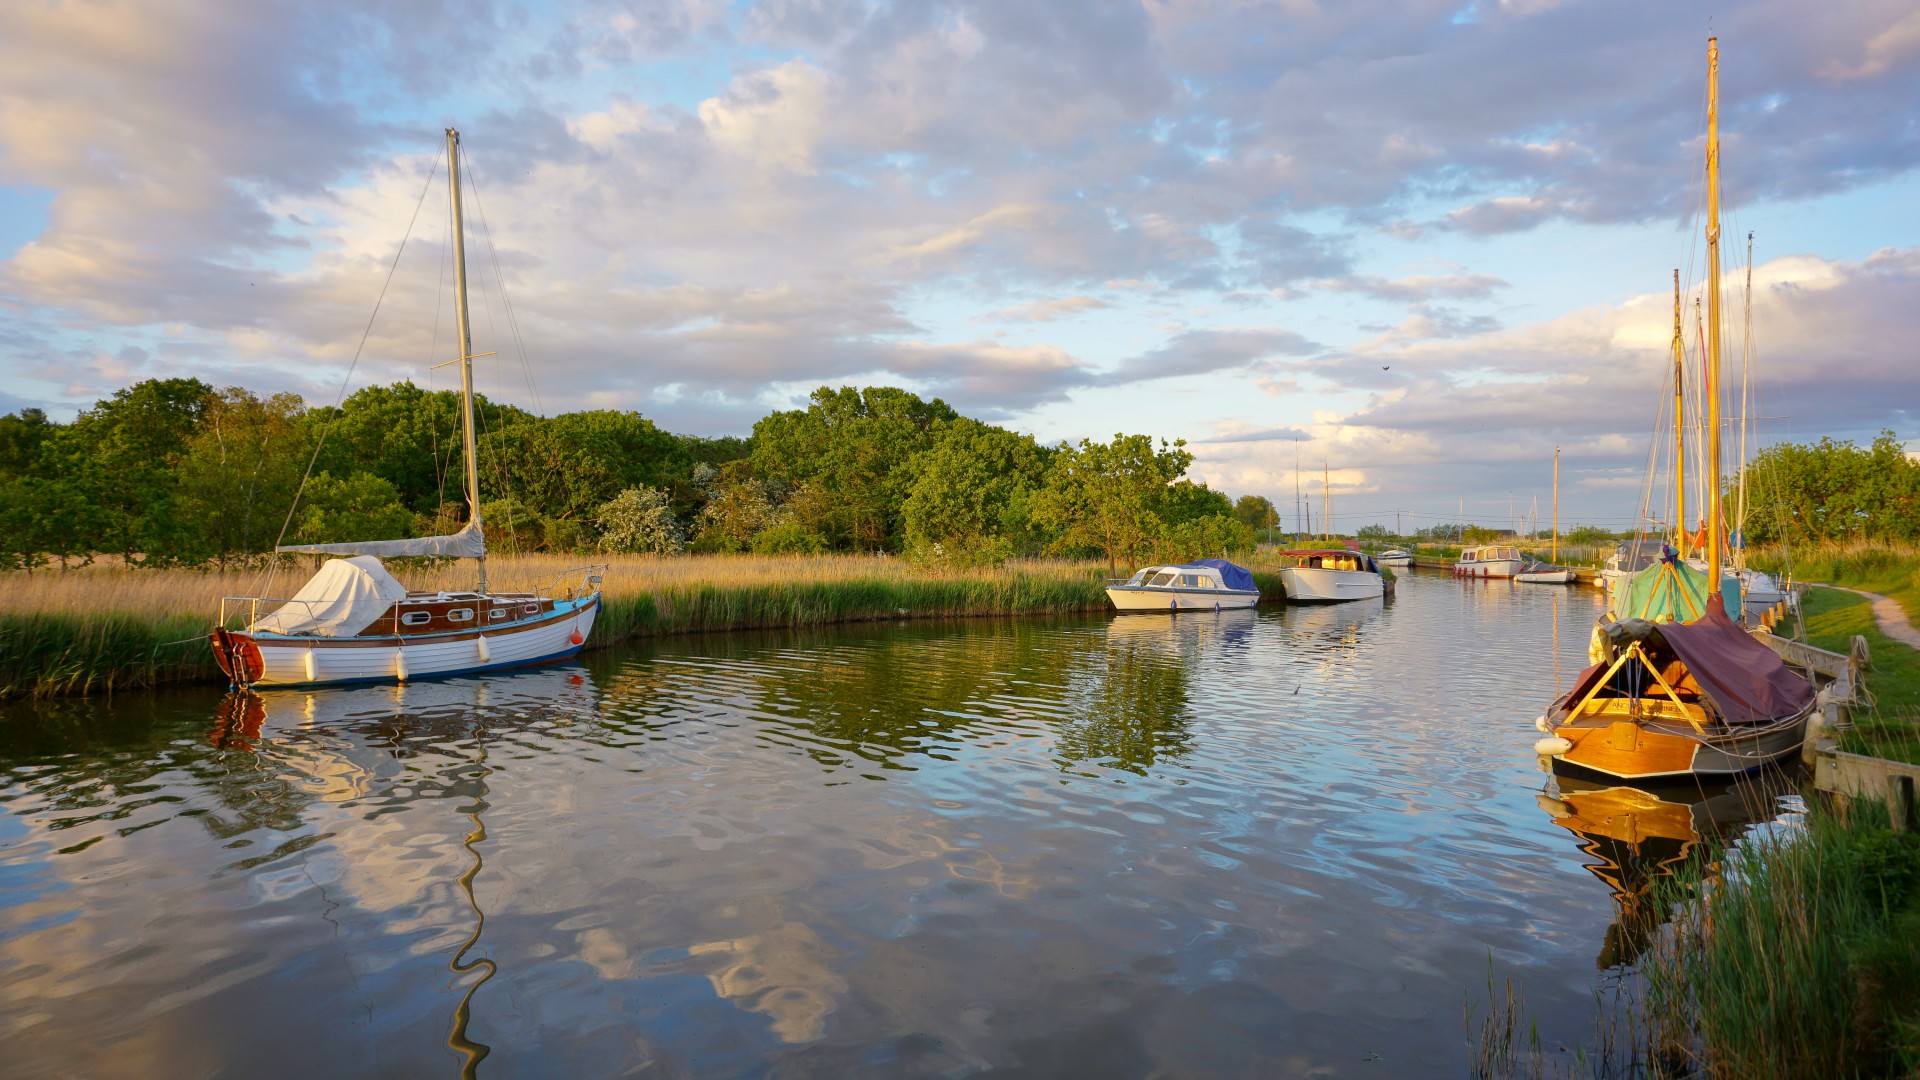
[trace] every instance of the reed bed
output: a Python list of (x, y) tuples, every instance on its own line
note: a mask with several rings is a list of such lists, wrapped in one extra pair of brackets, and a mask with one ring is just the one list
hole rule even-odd
[(1751, 565), (1777, 575), (1789, 575), (1795, 581), (1827, 583), (1890, 596), (1899, 602), (1912, 622), (1920, 626), (1920, 544), (1889, 542), (1827, 542), (1808, 547), (1756, 549), (1749, 557)]
[[(1051, 560), (1016, 561), (1001, 567), (941, 573), (917, 568), (899, 559), (864, 556), (773, 556), (727, 555), (668, 557), (529, 555), (491, 558), (488, 564), (491, 587), (501, 591), (540, 587), (586, 562), (606, 562), (604, 611), (589, 646), (604, 646), (635, 637), (684, 632), (796, 627), (877, 619), (1061, 613), (1105, 608), (1105, 568), (1099, 564)], [(310, 568), (302, 564), (269, 574), (259, 571), (132, 570), (117, 566), (88, 566), (60, 572), (0, 573), (0, 696), (58, 696), (221, 678), (203, 641), (224, 596), (288, 596), (304, 582)], [(415, 589), (470, 588), (475, 583), (472, 563), (395, 559), (388, 565), (403, 582)]]

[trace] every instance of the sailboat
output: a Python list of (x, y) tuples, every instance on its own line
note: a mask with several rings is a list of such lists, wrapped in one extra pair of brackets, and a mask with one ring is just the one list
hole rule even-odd
[[(276, 552), (345, 556), (324, 562), (312, 578), (291, 597), (224, 597), (209, 641), (216, 661), (236, 688), (391, 681), (489, 671), (564, 660), (580, 652), (600, 610), (604, 566), (580, 567), (557, 576), (545, 589), (499, 593), (488, 589), (486, 541), (480, 513), (471, 345), (464, 253), (458, 131), (446, 130), (461, 390), (461, 412), (468, 522), (450, 535), (391, 540), (278, 546)], [(381, 557), (451, 557), (476, 560), (478, 586), (472, 591), (410, 591), (383, 566)]]
[(1753, 772), (1799, 751), (1816, 702), (1812, 686), (1738, 625), (1738, 582), (1722, 576), (1723, 522), (1721, 513), (1719, 159), (1717, 76), (1719, 57), (1717, 38), (1709, 40), (1706, 160), (1708, 280), (1708, 309), (1705, 388), (1708, 481), (1704, 573), (1687, 565), (1678, 552), (1667, 550), (1656, 567), (1641, 571), (1616, 587), (1609, 611), (1596, 626), (1589, 656), (1594, 662), (1536, 723), (1548, 735), (1535, 744), (1556, 774), (1641, 782), (1724, 778)]
[(1560, 450), (1556, 446), (1554, 456), (1554, 472), (1552, 542), (1549, 562), (1543, 563), (1530, 557), (1520, 571), (1514, 575), (1516, 581), (1523, 583), (1558, 584), (1572, 584), (1575, 580), (1574, 571), (1557, 566), (1558, 522), (1558, 495)]

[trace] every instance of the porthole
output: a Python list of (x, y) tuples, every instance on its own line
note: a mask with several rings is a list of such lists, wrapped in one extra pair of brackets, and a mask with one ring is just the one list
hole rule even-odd
[(450, 610), (445, 614), (449, 622), (460, 623), (474, 621), (474, 610), (470, 608), (459, 608)]
[(498, 621), (506, 619), (510, 615), (509, 611), (503, 608), (494, 608), (489, 613), (489, 621)]
[(412, 626), (418, 626), (425, 625), (431, 621), (431, 613), (426, 611), (404, 612), (400, 617), (400, 621), (403, 625)]
[(539, 614), (540, 609), (537, 604), (526, 604), (523, 609), (523, 613), (529, 615)]

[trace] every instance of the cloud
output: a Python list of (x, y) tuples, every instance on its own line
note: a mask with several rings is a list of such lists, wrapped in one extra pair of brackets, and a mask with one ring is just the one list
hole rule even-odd
[(1326, 291), (1359, 293), (1381, 300), (1415, 303), (1429, 301), (1438, 297), (1457, 299), (1486, 299), (1496, 291), (1509, 287), (1509, 283), (1494, 275), (1479, 273), (1455, 273), (1442, 275), (1419, 275), (1390, 279), (1376, 275), (1357, 275), (1341, 278), (1328, 278), (1313, 282), (1312, 287)]
[(1095, 297), (1081, 295), (1048, 300), (1033, 301), (1025, 304), (986, 313), (975, 318), (981, 321), (1008, 321), (1044, 323), (1090, 311), (1110, 307), (1107, 302)]
[(1226, 425), (1230, 429), (1224, 434), (1220, 434), (1205, 439), (1195, 440), (1195, 445), (1210, 444), (1257, 442), (1308, 440), (1314, 438), (1311, 433), (1301, 428), (1279, 427), (1239, 430), (1235, 430), (1239, 425)]
[(1255, 362), (1277, 356), (1303, 356), (1319, 351), (1322, 347), (1291, 331), (1274, 329), (1196, 330), (1178, 334), (1159, 347), (1124, 361), (1105, 376), (1103, 381), (1110, 385), (1121, 385), (1148, 380), (1210, 373), (1247, 367)]

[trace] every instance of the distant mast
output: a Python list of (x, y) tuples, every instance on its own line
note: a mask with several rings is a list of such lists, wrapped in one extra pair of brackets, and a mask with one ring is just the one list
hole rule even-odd
[(1709, 39), (1706, 165), (1707, 200), (1708, 300), (1706, 379), (1708, 456), (1708, 480), (1707, 561), (1709, 597), (1718, 598), (1721, 593), (1721, 552), (1723, 543), (1721, 513), (1721, 412), (1719, 399), (1721, 346), (1721, 274), (1719, 206), (1720, 146), (1718, 128), (1718, 50), (1716, 37)]
[(1560, 448), (1555, 446), (1554, 459), (1552, 521), (1552, 540), (1550, 558), (1551, 563), (1557, 564), (1558, 520), (1560, 456)]
[[(466, 489), (470, 521), (481, 521), (481, 512), (478, 483), (471, 344), (464, 251), (462, 206), (459, 163), (459, 133), (451, 127), (446, 130), (449, 177), (458, 344), (460, 352), (463, 438)], [(485, 551), (478, 558), (478, 591), (484, 595), (488, 589)]]

